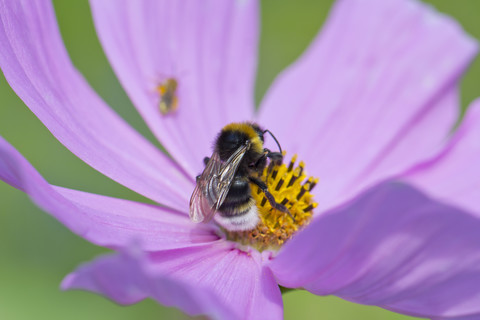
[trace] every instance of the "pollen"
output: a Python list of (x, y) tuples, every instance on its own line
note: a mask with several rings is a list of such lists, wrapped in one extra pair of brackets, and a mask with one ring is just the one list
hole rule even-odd
[(252, 247), (260, 251), (269, 250), (277, 250), (297, 232), (309, 223), (312, 217), (313, 211), (318, 205), (313, 199), (312, 190), (318, 182), (318, 178), (308, 177), (305, 173), (305, 165), (302, 160), (296, 166), (297, 155), (294, 155), (288, 165), (283, 164), (274, 166), (273, 168), (266, 167), (261, 177), (262, 181), (266, 182), (270, 193), (274, 196), (276, 202), (281, 204), (289, 210), (289, 214), (272, 207), (265, 195), (256, 185), (251, 184), (252, 191), (252, 195), (256, 202), (261, 220), (255, 229), (248, 231), (236, 232), (226, 231), (227, 239), (238, 242), (244, 245)]

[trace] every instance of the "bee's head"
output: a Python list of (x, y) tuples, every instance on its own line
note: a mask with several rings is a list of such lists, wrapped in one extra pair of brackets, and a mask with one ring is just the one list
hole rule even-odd
[(249, 138), (247, 134), (238, 130), (222, 130), (218, 136), (215, 145), (216, 151), (220, 156), (221, 160), (225, 161), (240, 147), (246, 143)]

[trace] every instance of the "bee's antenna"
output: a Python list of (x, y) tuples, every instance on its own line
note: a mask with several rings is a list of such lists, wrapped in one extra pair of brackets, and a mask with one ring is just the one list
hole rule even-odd
[(267, 129), (268, 130), (264, 130), (263, 133), (264, 133), (268, 132), (272, 137), (275, 141), (278, 147), (279, 147), (280, 153), (282, 153), (282, 149), (278, 141), (274, 135), (273, 136), (272, 132)]

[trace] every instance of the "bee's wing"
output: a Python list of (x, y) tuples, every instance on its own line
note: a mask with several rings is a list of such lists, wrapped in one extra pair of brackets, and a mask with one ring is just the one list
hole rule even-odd
[(205, 196), (203, 191), (201, 187), (197, 184), (191, 197), (190, 202), (190, 207), (189, 214), (192, 221), (196, 223), (204, 222), (208, 222), (213, 217), (216, 212), (215, 208), (212, 208), (209, 202)]
[(251, 144), (245, 144), (237, 149), (230, 157), (222, 166), (219, 173), (218, 190), (218, 196), (217, 200), (215, 204), (215, 209), (218, 210), (223, 203), (227, 195), (230, 188), (239, 165), (250, 145)]
[(192, 221), (198, 223), (203, 221), (207, 222), (213, 217), (216, 211), (213, 204), (216, 202), (215, 188), (211, 186), (218, 180), (218, 176), (222, 165), (218, 154), (214, 152), (211, 157), (204, 170), (198, 179), (190, 200), (190, 207), (189, 214)]
[(198, 179), (190, 200), (190, 210), (189, 212), (191, 220), (195, 222), (208, 222), (214, 215), (223, 203), (228, 193), (239, 165), (249, 147), (249, 143), (236, 150), (226, 162), (222, 164), (218, 153), (214, 152), (201, 175)]

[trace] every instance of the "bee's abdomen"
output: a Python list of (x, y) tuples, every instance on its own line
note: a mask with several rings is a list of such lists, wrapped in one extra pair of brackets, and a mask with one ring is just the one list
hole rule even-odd
[(239, 177), (236, 177), (232, 184), (228, 193), (222, 205), (220, 206), (219, 211), (220, 214), (226, 217), (233, 216), (238, 216), (247, 213), (255, 203), (254, 199), (251, 195), (251, 191), (249, 183), (247, 179)]

